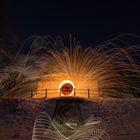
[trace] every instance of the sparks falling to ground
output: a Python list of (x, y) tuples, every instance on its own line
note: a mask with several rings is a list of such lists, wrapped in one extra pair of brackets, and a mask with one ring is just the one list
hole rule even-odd
[[(65, 46), (61, 38), (53, 39), (49, 36), (40, 37), (31, 37), (25, 41), (20, 49), (16, 55), (17, 56), (9, 57), (5, 51), (1, 49), (1, 61), (4, 63), (1, 63), (0, 76), (0, 97), (29, 97), (31, 90), (34, 94), (37, 93), (34, 97), (43, 97), (46, 89), (48, 89), (48, 97), (54, 97), (67, 94), (74, 95), (74, 89), (78, 96), (86, 96), (82, 93), (87, 89), (90, 90), (90, 97), (108, 96), (121, 97), (128, 97), (139, 96), (139, 91), (140, 67), (139, 62), (140, 46), (132, 46), (128, 45), (125, 41), (118, 37), (109, 41), (105, 42), (98, 46), (94, 47), (83, 47), (78, 43), (71, 41), (70, 46)], [(66, 80), (71, 81), (72, 85), (68, 82), (61, 83)], [(126, 46), (120, 47), (120, 42)], [(61, 91), (66, 88), (68, 92)], [(2, 58), (6, 59), (5, 64)], [(114, 42), (117, 40), (119, 42)]]
[[(66, 119), (68, 118), (63, 118), (64, 124), (63, 125), (58, 123), (56, 120), (51, 120), (51, 119), (48, 114), (47, 114), (43, 112), (38, 115), (34, 124), (32, 140), (42, 140), (46, 139), (53, 140), (86, 140), (84, 139), (91, 140), (110, 140), (109, 136), (108, 135), (105, 131), (105, 128), (102, 121), (98, 119), (96, 119), (92, 116), (85, 121), (83, 125), (82, 122), (78, 127), (76, 123), (74, 123), (69, 117), (69, 120)], [(58, 118), (61, 119), (63, 119), (62, 118)], [(72, 117), (72, 114), (71, 115)]]

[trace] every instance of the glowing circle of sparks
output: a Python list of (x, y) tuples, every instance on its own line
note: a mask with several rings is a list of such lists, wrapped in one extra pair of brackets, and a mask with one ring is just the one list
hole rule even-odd
[(72, 96), (74, 93), (75, 86), (73, 82), (69, 80), (64, 80), (60, 82), (59, 87), (59, 92), (61, 96)]

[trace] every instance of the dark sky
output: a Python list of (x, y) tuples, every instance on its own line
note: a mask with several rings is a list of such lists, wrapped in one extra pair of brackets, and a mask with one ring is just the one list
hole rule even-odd
[(112, 0), (112, 2), (105, 0), (91, 0), (93, 1), (85, 0), (69, 0), (43, 0), (45, 1), (39, 0), (26, 0), (28, 1), (22, 0), (2, 0), (0, 6), (0, 40), (7, 43), (9, 45), (13, 46), (18, 44), (28, 37), (32, 35), (45, 35), (49, 34), (54, 37), (59, 36), (63, 36), (64, 40), (68, 40), (70, 33), (78, 39), (82, 44), (91, 45), (96, 45), (101, 43), (107, 40), (120, 34), (126, 33), (130, 33), (140, 35), (140, 3), (133, 0), (131, 2), (123, 0), (119, 1)]

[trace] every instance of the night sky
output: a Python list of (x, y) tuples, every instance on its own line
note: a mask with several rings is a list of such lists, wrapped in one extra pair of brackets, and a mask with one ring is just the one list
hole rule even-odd
[(77, 38), (82, 44), (89, 45), (97, 45), (109, 39), (121, 34), (128, 33), (140, 35), (140, 3), (137, 1), (136, 3), (134, 0), (130, 2), (121, 0), (120, 2), (112, 0), (112, 2), (106, 1), (94, 0), (90, 1), (86, 0), (85, 1), (75, 0), (51, 0), (41, 1), (30, 0), (26, 1), (18, 0), (2, 0), (0, 6), (0, 44), (7, 46), (11, 48), (16, 47), (21, 43), (28, 37), (32, 35), (46, 35), (48, 34), (54, 37), (60, 36), (64, 38), (66, 42), (69, 38), (69, 34)]

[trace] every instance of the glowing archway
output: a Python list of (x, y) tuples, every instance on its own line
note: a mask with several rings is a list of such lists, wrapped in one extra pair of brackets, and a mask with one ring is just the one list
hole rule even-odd
[(74, 94), (75, 86), (73, 82), (69, 80), (64, 80), (60, 82), (59, 87), (59, 92), (61, 96), (72, 96)]

